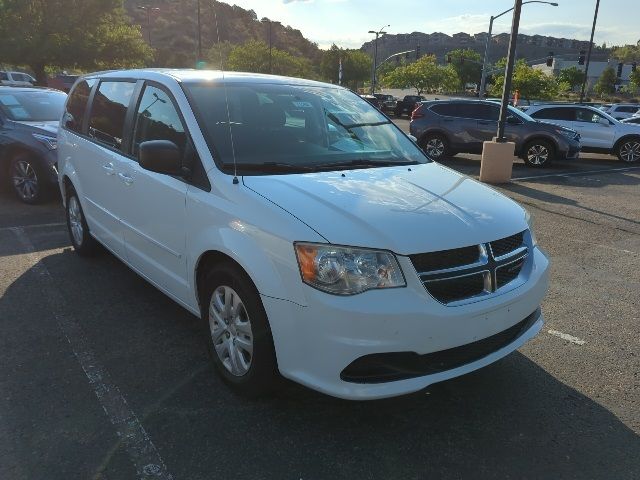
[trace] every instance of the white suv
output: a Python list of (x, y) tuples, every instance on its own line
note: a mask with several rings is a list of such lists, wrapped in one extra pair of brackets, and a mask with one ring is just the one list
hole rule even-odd
[(635, 114), (640, 111), (640, 104), (633, 104), (629, 103), (627, 104), (614, 104), (610, 106), (606, 109), (602, 111), (604, 111), (616, 119), (621, 120), (632, 117)]
[(14, 86), (29, 87), (35, 85), (36, 81), (33, 77), (25, 73), (20, 72), (4, 71), (0, 71), (0, 85), (7, 86)]
[(381, 398), (412, 392), (492, 363), (516, 349), (539, 332), (544, 322), (539, 307), (547, 288), (548, 261), (531, 232), (527, 212), (502, 194), (429, 160), (405, 134), (376, 109), (348, 89), (306, 80), (238, 73), (149, 70), (95, 74), (80, 79), (71, 92), (59, 133), (59, 181), (65, 204), (71, 241), (79, 255), (92, 254), (100, 243), (158, 288), (202, 320), (203, 334), (218, 372), (227, 383), (248, 394), (261, 394), (276, 385), (279, 374), (327, 394), (350, 399)]
[(617, 155), (620, 160), (631, 163), (640, 161), (640, 129), (637, 125), (620, 122), (608, 114), (594, 107), (576, 104), (545, 104), (528, 107), (527, 114), (536, 119), (564, 126), (577, 131), (581, 136), (582, 152), (605, 153)]

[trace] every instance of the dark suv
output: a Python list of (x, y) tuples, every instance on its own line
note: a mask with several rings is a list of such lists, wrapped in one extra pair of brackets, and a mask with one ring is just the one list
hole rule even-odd
[[(445, 156), (460, 153), (482, 153), (483, 141), (490, 141), (496, 134), (500, 106), (494, 102), (472, 100), (425, 101), (411, 114), (410, 133), (417, 138), (419, 144), (431, 158), (438, 160)], [(578, 157), (581, 148), (579, 135), (576, 131), (557, 125), (537, 121), (516, 108), (509, 106), (505, 135), (508, 140), (515, 143), (515, 153), (529, 165), (537, 167), (548, 166), (553, 159), (573, 159)]]

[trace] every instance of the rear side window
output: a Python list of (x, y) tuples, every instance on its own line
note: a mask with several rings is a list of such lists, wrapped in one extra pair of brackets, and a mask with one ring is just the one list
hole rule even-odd
[(170, 97), (162, 90), (153, 86), (147, 86), (144, 91), (137, 110), (135, 132), (134, 139), (133, 154), (137, 155), (140, 144), (146, 141), (155, 140), (167, 140), (176, 144), (184, 156), (187, 140), (187, 135), (181, 119)]
[(459, 104), (459, 116), (465, 118), (491, 121), (489, 120), (498, 121), (499, 109), (497, 105), (493, 105), (478, 103), (471, 103), (467, 104)]
[(9, 80), (8, 75), (6, 72), (0, 72), (0, 81), (7, 81)]
[(104, 145), (120, 150), (122, 146), (124, 128), (126, 113), (135, 88), (135, 83), (131, 82), (115, 81), (102, 81), (93, 99), (89, 121), (88, 135)]
[(575, 121), (575, 113), (573, 109), (569, 108), (544, 108), (530, 114), (532, 118), (545, 119), (571, 121)]
[(64, 127), (67, 129), (77, 133), (82, 133), (82, 127), (86, 113), (86, 109), (90, 93), (92, 88), (96, 82), (95, 78), (88, 80), (83, 80), (78, 83), (72, 91), (67, 102), (64, 118)]

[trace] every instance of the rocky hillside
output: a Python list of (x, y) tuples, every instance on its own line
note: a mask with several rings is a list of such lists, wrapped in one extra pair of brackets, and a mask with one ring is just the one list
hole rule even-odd
[[(156, 51), (155, 66), (182, 67), (191, 67), (195, 66), (197, 47), (197, 0), (125, 0), (125, 9), (134, 22), (141, 25), (146, 40), (151, 33), (151, 45)], [(268, 44), (271, 22), (271, 36), (273, 45), (294, 55), (306, 57), (313, 62), (318, 62), (321, 53), (316, 44), (306, 39), (300, 31), (266, 18), (258, 19), (255, 12), (213, 0), (201, 0), (202, 43), (204, 52), (217, 43), (216, 19), (217, 14), (219, 36), (221, 42), (228, 41), (232, 44), (240, 44), (250, 40), (261, 40)], [(147, 23), (147, 12), (137, 7), (141, 5), (147, 5), (160, 9), (151, 13), (150, 32)]]
[[(444, 57), (447, 52), (456, 49), (472, 49), (483, 55), (485, 47), (486, 33), (472, 35), (465, 33), (458, 33), (451, 36), (439, 32), (428, 34), (417, 32), (407, 34), (388, 34), (378, 40), (378, 58), (383, 59), (394, 53), (409, 50), (413, 50), (420, 45), (421, 54), (435, 54), (440, 62), (444, 62)], [(565, 56), (572, 59), (577, 58), (580, 50), (587, 50), (590, 42), (577, 40), (536, 35), (532, 36), (521, 34), (518, 36), (517, 57), (529, 60), (545, 58), (551, 50), (557, 56)], [(490, 59), (492, 63), (507, 55), (510, 34), (503, 33), (493, 37), (490, 52)], [(374, 42), (370, 40), (361, 47), (363, 51), (372, 54)], [(608, 55), (608, 51), (598, 47), (594, 48), (594, 58)]]

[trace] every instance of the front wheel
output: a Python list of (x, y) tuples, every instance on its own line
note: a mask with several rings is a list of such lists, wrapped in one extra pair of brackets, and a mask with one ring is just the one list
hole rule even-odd
[(30, 155), (24, 154), (18, 154), (11, 160), (10, 169), (13, 189), (18, 199), (25, 203), (33, 205), (43, 202), (46, 197), (46, 191), (43, 180), (45, 176), (37, 162)]
[(640, 161), (640, 138), (632, 138), (634, 139), (625, 140), (619, 145), (616, 153), (619, 159), (627, 163), (634, 163)]
[(224, 381), (239, 393), (251, 397), (257, 397), (270, 392), (278, 385), (280, 377), (278, 372), (274, 345), (266, 313), (257, 290), (246, 274), (230, 262), (213, 268), (207, 275), (204, 281), (202, 318), (206, 332), (208, 351), (217, 371)]
[(524, 153), (523, 158), (526, 164), (533, 167), (540, 168), (549, 166), (553, 159), (555, 150), (553, 146), (550, 142), (543, 140), (536, 140), (527, 144), (524, 148)]
[(427, 134), (420, 143), (420, 145), (423, 150), (428, 156), (434, 160), (438, 161), (448, 154), (448, 145), (447, 141), (443, 136), (434, 134)]

